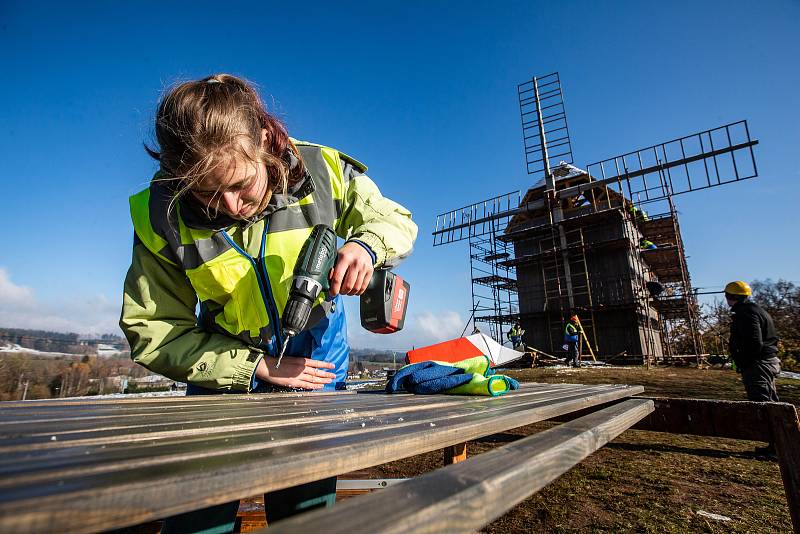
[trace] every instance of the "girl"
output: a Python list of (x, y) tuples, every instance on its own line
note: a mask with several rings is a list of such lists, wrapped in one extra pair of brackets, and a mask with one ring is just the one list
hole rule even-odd
[[(131, 346), (132, 359), (153, 371), (188, 384), (187, 394), (272, 391), (277, 388), (330, 389), (342, 387), (346, 378), (349, 351), (345, 317), (340, 295), (360, 295), (366, 289), (375, 267), (391, 266), (410, 253), (417, 230), (409, 211), (383, 196), (358, 161), (334, 149), (291, 139), (282, 124), (267, 112), (254, 87), (236, 76), (222, 74), (180, 84), (168, 91), (158, 106), (155, 127), (157, 147), (145, 149), (161, 166), (147, 188), (129, 199), (134, 229), (133, 259), (125, 281), (121, 326)], [(315, 224), (329, 224), (344, 241), (330, 276), (331, 290), (317, 301), (305, 330), (291, 339), (279, 369), (275, 365), (282, 342), (279, 321), (288, 297), (293, 270), (301, 247)], [(191, 531), (234, 522), (237, 502), (167, 520), (165, 532)], [(268, 509), (268, 521), (292, 514), (298, 501), (335, 487), (335, 478), (322, 482), (270, 494)]]

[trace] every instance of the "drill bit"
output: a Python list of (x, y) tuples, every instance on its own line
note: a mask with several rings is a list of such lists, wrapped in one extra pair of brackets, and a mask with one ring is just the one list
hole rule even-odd
[(282, 358), (283, 357), (287, 347), (289, 339), (290, 336), (287, 335), (284, 340), (281, 350), (279, 354), (278, 360), (276, 364), (276, 369), (279, 368)]

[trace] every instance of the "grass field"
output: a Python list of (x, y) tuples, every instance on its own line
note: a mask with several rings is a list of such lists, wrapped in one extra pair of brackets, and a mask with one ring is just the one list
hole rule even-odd
[[(791, 523), (777, 462), (753, 454), (756, 442), (639, 431), (627, 431), (539, 493), (518, 505), (483, 530), (488, 533), (533, 532), (659, 532), (675, 533), (696, 532), (791, 532)], [(508, 373), (522, 381), (531, 382), (600, 384), (605, 382), (644, 385), (646, 395), (655, 396), (746, 400), (740, 378), (730, 370), (682, 368), (657, 368), (649, 370), (631, 367), (616, 369), (536, 369), (513, 371)], [(442, 453), (436, 452), (383, 465), (370, 470), (371, 477), (405, 477), (418, 475), (441, 466)], [(512, 440), (550, 427), (552, 423), (544, 422), (468, 444), (469, 455), (475, 455)], [(777, 384), (782, 401), (800, 404), (800, 380), (780, 379)], [(728, 516), (730, 521), (713, 520), (697, 514), (698, 510)]]

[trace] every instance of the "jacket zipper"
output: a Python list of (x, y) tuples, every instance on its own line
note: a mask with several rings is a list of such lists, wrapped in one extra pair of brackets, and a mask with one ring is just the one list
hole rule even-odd
[(263, 259), (269, 222), (266, 220), (262, 236), (261, 251), (261, 258), (257, 261), (251, 256), (230, 237), (226, 230), (222, 230), (223, 236), (230, 245), (250, 262), (254, 269), (263, 301), (271, 323), (273, 326), (273, 336), (275, 339), (275, 344), (273, 347), (273, 352), (277, 352), (281, 344), (280, 332), (281, 328), (277, 310), (277, 306), (272, 295), (269, 279)]
[(265, 281), (267, 290), (266, 293), (274, 313), (274, 325), (273, 330), (277, 345), (275, 349), (277, 354), (283, 343), (280, 316), (271, 288), (271, 285), (267, 271), (265, 258), (266, 254), (266, 239), (269, 227), (270, 219), (266, 218), (262, 235), (262, 239), (259, 260), (262, 268), (264, 281)]

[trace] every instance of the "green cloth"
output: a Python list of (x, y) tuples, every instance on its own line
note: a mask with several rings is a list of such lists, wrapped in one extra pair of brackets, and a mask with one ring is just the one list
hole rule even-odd
[(494, 374), (490, 360), (486, 355), (476, 357), (456, 362), (446, 362), (436, 361), (435, 363), (461, 368), (467, 373), (473, 373), (472, 380), (465, 384), (446, 390), (444, 394), (461, 395), (472, 395), (495, 396), (502, 395), (510, 390), (518, 388), (518, 384), (515, 380), (504, 375)]

